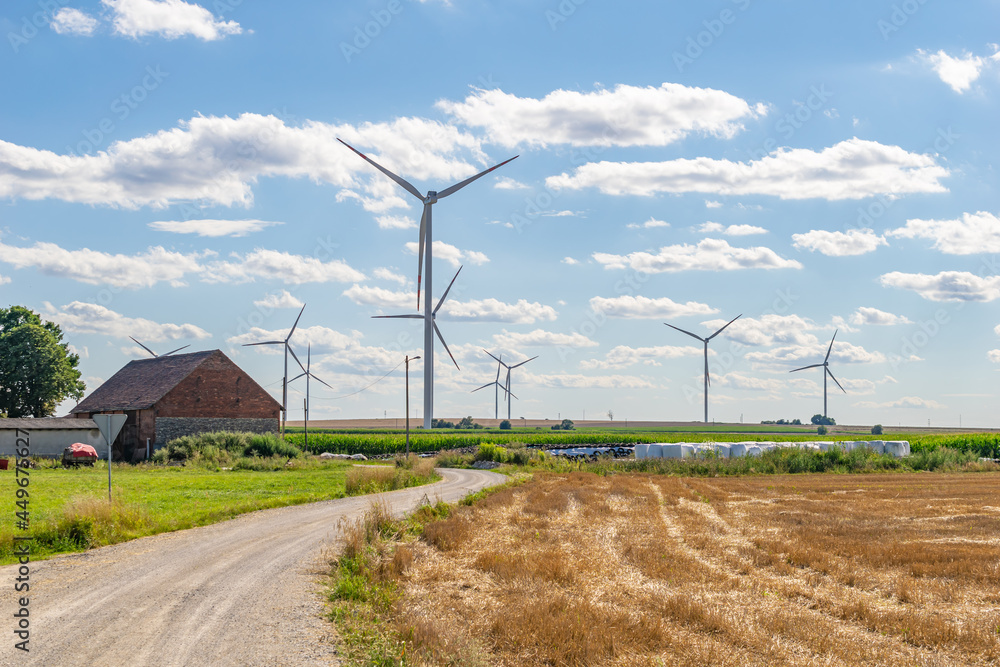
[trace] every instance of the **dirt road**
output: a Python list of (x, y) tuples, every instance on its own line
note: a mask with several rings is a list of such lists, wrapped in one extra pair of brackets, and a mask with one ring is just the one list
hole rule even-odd
[[(0, 581), (5, 590), (0, 617), (8, 619), (1, 627), (0, 665), (90, 666), (262, 666), (335, 665), (339, 663), (327, 623), (321, 619), (320, 576), (323, 570), (322, 551), (337, 540), (339, 518), (358, 516), (370, 506), (372, 495), (257, 512), (215, 525), (145, 538), (80, 554), (30, 564), (30, 654), (15, 650), (13, 585), (18, 566), (0, 567)], [(398, 515), (415, 508), (423, 497), (451, 502), (505, 479), (495, 473), (473, 470), (441, 470), (444, 479), (437, 484), (379, 495)]]

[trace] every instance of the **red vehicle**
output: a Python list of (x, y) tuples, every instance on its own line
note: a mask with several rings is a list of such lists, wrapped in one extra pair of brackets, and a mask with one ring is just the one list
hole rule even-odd
[(62, 459), (63, 466), (71, 466), (86, 465), (93, 466), (98, 459), (97, 451), (92, 446), (81, 443), (75, 443), (64, 449)]

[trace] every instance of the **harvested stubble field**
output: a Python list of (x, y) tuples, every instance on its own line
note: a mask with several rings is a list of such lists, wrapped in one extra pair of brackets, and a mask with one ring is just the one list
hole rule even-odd
[(997, 665), (1000, 655), (1000, 474), (810, 475), (696, 479), (635, 474), (602, 476), (583, 473), (539, 475), (524, 485), (507, 488), (425, 527), (421, 541), (400, 545), (393, 559), (401, 597), (387, 620), (404, 642), (405, 664), (586, 665)]

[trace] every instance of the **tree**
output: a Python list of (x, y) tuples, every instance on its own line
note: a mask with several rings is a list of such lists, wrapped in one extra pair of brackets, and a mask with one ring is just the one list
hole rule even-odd
[(876, 435), (882, 435), (883, 433), (883, 427), (881, 424), (877, 424), (873, 426), (871, 430), (871, 434)]
[(613, 421), (614, 415), (614, 414), (613, 410), (608, 410), (607, 414), (609, 418), (609, 421)]
[(510, 430), (512, 427), (510, 420), (505, 419), (500, 422), (499, 427), (500, 430)]
[(811, 423), (814, 425), (836, 425), (835, 419), (816, 413), (811, 419)]
[(822, 425), (818, 426), (817, 431), (818, 435), (825, 435), (828, 433), (828, 429), (825, 425)]
[(77, 368), (79, 356), (70, 352), (68, 343), (62, 342), (63, 334), (60, 327), (55, 323), (44, 321), (35, 313), (21, 306), (13, 306), (7, 309), (0, 308), (0, 412), (12, 418), (23, 417), (45, 417), (54, 415), (56, 406), (66, 398), (82, 399), (86, 387)]

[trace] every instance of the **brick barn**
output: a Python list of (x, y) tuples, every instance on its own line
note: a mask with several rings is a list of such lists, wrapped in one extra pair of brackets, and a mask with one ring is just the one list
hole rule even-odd
[(96, 414), (127, 414), (127, 420), (113, 447), (116, 460), (140, 460), (145, 457), (148, 438), (150, 450), (180, 436), (204, 432), (226, 430), (262, 433), (278, 432), (281, 405), (219, 349), (131, 361), (70, 411), (73, 418), (90, 419)]

